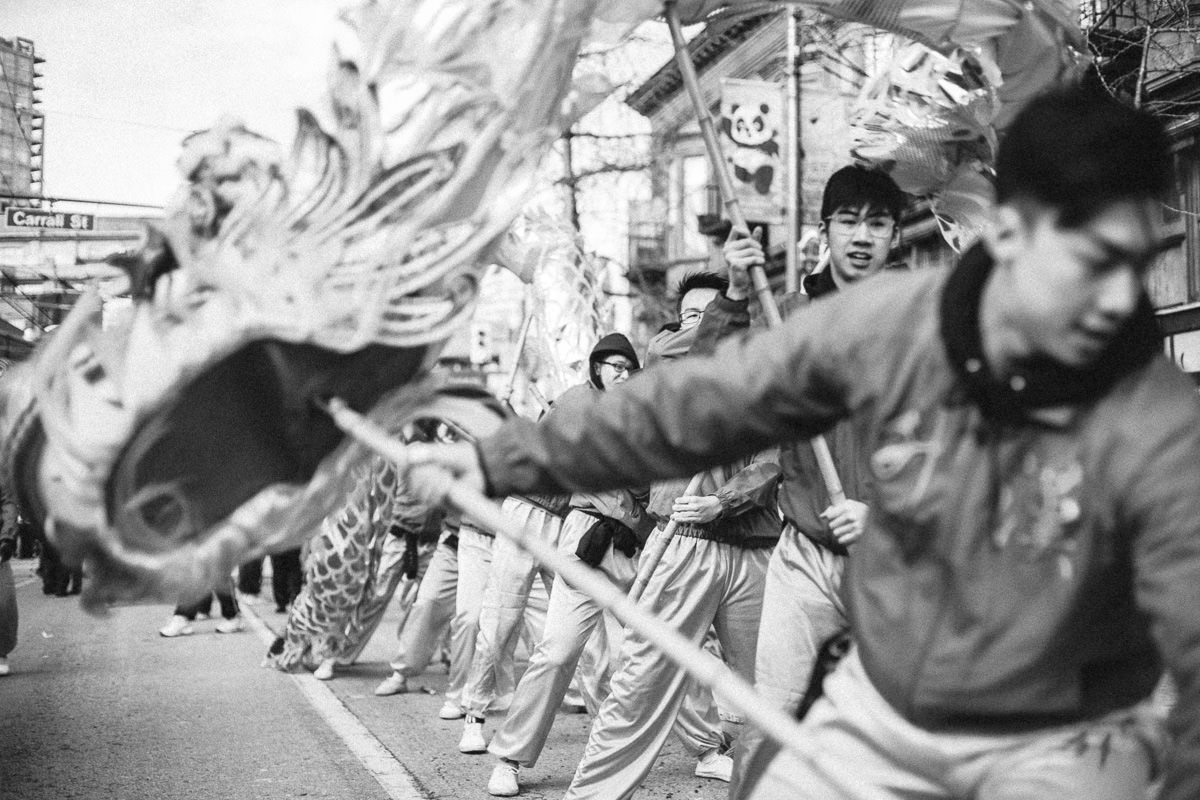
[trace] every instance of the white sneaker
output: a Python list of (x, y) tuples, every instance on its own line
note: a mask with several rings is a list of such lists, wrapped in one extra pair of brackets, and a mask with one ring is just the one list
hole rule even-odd
[(223, 620), (215, 626), (216, 633), (227, 634), (242, 632), (245, 628), (244, 623), (240, 616)]
[(377, 696), (387, 696), (405, 693), (408, 691), (407, 680), (406, 676), (394, 671), (390, 676), (386, 678), (375, 688), (374, 693)]
[(185, 617), (181, 615), (173, 615), (171, 619), (164, 627), (159, 630), (160, 635), (167, 638), (190, 635), (194, 632), (189, 620)]
[(318, 680), (325, 681), (331, 680), (334, 676), (334, 672), (335, 660), (331, 658), (322, 661), (313, 672), (313, 677)]
[(519, 795), (520, 791), (518, 776), (519, 765), (506, 760), (502, 760), (493, 768), (487, 787), (488, 793), (493, 796), (506, 797), (513, 797)]
[(732, 758), (713, 750), (698, 760), (694, 773), (696, 777), (719, 780), (727, 783), (731, 781), (733, 765)]
[(466, 715), (460, 705), (454, 701), (446, 700), (443, 704), (438, 713), (439, 719), (451, 721), (461, 719), (463, 719)]
[(458, 746), (459, 752), (466, 754), (477, 754), (486, 752), (487, 746), (483, 733), (483, 722), (465, 722), (463, 733)]
[(10, 674), (11, 669), (7, 659), (7, 657), (0, 657), (0, 676), (4, 676)]

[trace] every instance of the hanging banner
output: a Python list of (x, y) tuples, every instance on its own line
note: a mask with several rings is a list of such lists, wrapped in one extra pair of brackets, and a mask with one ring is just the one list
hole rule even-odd
[(719, 126), (722, 150), (730, 167), (736, 194), (748, 221), (769, 224), (782, 224), (785, 218), (786, 157), (783, 150), (786, 134), (784, 120), (785, 94), (783, 85), (769, 82), (722, 78)]

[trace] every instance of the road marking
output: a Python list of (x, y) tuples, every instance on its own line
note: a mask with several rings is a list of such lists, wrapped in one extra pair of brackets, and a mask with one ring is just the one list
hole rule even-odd
[[(426, 800), (427, 796), (419, 787), (412, 775), (323, 682), (317, 680), (308, 672), (288, 674), (309, 702), (385, 791), (392, 800)], [(241, 610), (249, 625), (268, 648), (277, 636), (246, 603), (240, 603)]]

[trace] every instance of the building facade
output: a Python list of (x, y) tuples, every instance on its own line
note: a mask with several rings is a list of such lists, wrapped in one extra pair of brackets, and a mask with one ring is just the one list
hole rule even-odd
[(1098, 77), (1111, 92), (1155, 112), (1166, 122), (1173, 141), (1174, 185), (1161, 206), (1165, 248), (1148, 275), (1147, 287), (1164, 334), (1164, 348), (1173, 361), (1200, 383), (1200, 4), (1186, 0), (1090, 0), (1083, 7), (1084, 28), (1096, 58)]
[(0, 153), (0, 192), (17, 195), (19, 199), (14, 201), (28, 205), (37, 203), (26, 198), (40, 196), (42, 187), (42, 154), (44, 127), (44, 118), (40, 110), (40, 79), (42, 75), (38, 67), (45, 61), (36, 55), (34, 42), (26, 38), (15, 37), (11, 39), (0, 38)]
[[(719, 249), (729, 229), (722, 219), (722, 199), (712, 176), (696, 117), (675, 62), (668, 62), (629, 96), (627, 103), (650, 120), (655, 157), (651, 169), (652, 199), (634, 208), (630, 223), (630, 279), (642, 296), (635, 315), (641, 337), (650, 334), (669, 319), (673, 305), (672, 288), (684, 274), (699, 269), (723, 270)], [(819, 257), (817, 234), (821, 193), (831, 172), (851, 162), (848, 113), (865, 80), (891, 45), (891, 36), (866, 27), (807, 18), (802, 24), (798, 107), (801, 160), (799, 223), (800, 272), (810, 271)], [(709, 26), (688, 43), (699, 76), (702, 92), (711, 110), (718, 106), (723, 78), (748, 79), (785, 85), (791, 68), (787, 54), (788, 26), (794, 23), (788, 13), (773, 12)], [(944, 265), (954, 254), (944, 243), (926, 204), (918, 201), (907, 212), (893, 261), (908, 268)], [(767, 276), (777, 291), (784, 287), (786, 223), (764, 225), (770, 257)]]

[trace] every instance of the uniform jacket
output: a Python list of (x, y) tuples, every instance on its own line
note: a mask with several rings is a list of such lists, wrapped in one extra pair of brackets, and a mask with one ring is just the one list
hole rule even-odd
[(1162, 796), (1168, 800), (1200, 798), (1200, 402), (1190, 382), (1164, 358), (1151, 311), (1146, 303), (1092, 370), (1032, 364), (1011, 384), (992, 379), (982, 354), (977, 308), (991, 262), (975, 250), (954, 270), (882, 275), (811, 306), (776, 330), (724, 342), (712, 357), (648, 371), (563, 423), (534, 431), (519, 423), (507, 424), (479, 446), (485, 470), (503, 494), (515, 487), (603, 487), (693, 473), (702, 467), (827, 430), (852, 414), (860, 419), (873, 480), (868, 529), (856, 545), (843, 585), (852, 629), (867, 675), (889, 703), (910, 721), (928, 729), (995, 731), (1031, 729), (1103, 715), (1148, 697), (1166, 663), (1176, 679), (1180, 694), (1170, 724), (1174, 738)]
[[(573, 509), (602, 515), (618, 521), (632, 529), (641, 541), (645, 541), (654, 527), (654, 521), (645, 511), (646, 490), (643, 481), (641, 485), (634, 488), (621, 488), (598, 492), (576, 491), (571, 494), (569, 506)], [(585, 407), (592, 398), (604, 393), (588, 384), (581, 384), (566, 391), (555, 402), (556, 411), (535, 427), (551, 424), (560, 417), (566, 418), (568, 427), (570, 419), (577, 418), (570, 410), (579, 407)]]
[[(836, 540), (829, 528), (819, 516), (830, 504), (830, 498), (810, 443), (806, 440), (782, 445), (779, 454), (780, 475), (777, 498), (784, 519), (809, 539), (839, 555), (847, 555), (848, 549)], [(825, 434), (845, 495), (851, 499), (864, 501), (869, 494), (871, 480), (862, 449), (857, 447), (856, 423), (845, 419)], [(721, 295), (709, 306), (697, 329), (702, 341), (716, 337), (723, 338), (731, 331), (743, 330), (751, 325), (747, 300), (731, 300)], [(828, 276), (829, 270), (806, 276), (805, 287), (814, 299), (837, 291), (831, 279), (815, 280), (818, 276)], [(810, 303), (810, 296), (795, 294), (785, 299), (782, 309), (786, 318), (800, 312)]]
[[(782, 527), (775, 509), (774, 496), (780, 473), (778, 450), (773, 449), (707, 471), (698, 494), (716, 496), (721, 504), (720, 517), (706, 524), (680, 523), (675, 534), (735, 544), (745, 547), (768, 547), (777, 543)], [(742, 328), (749, 315), (725, 314), (714, 309), (715, 301), (705, 311), (705, 320), (711, 315), (717, 316), (717, 324), (701, 324), (686, 328), (666, 327), (649, 342), (645, 362), (648, 368), (665, 361), (672, 361), (687, 355), (710, 355), (718, 340)], [(675, 500), (684, 494), (690, 479), (654, 482), (650, 488), (647, 510), (660, 526), (665, 525), (672, 515)]]

